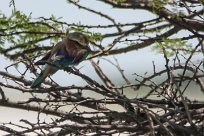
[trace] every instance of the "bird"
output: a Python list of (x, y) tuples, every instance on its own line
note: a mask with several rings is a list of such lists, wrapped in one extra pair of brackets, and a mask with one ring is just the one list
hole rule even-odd
[(47, 77), (56, 73), (61, 67), (64, 68), (70, 66), (75, 65), (86, 59), (86, 58), (91, 52), (91, 50), (89, 46), (89, 42), (88, 37), (87, 35), (80, 32), (73, 32), (71, 33), (70, 33), (61, 41), (56, 44), (43, 58), (35, 63), (35, 65), (44, 65), (40, 73), (33, 81), (31, 85), (31, 88), (35, 88), (40, 87), (41, 84), (46, 78)]

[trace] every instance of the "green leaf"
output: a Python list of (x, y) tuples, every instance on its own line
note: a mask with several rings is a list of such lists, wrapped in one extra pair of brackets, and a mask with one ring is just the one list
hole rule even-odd
[(166, 54), (167, 53), (166, 55), (169, 57), (175, 55), (176, 51), (180, 51), (186, 54), (190, 53), (191, 49), (192, 51), (192, 46), (191, 44), (187, 44), (187, 42), (181, 39), (177, 38), (171, 39), (164, 38), (160, 41), (158, 41), (156, 42), (154, 48), (153, 46), (153, 50), (159, 53), (163, 53), (163, 48), (167, 49), (166, 50)]

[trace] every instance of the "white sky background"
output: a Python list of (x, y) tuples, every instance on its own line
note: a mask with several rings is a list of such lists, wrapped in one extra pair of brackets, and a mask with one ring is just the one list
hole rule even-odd
[[(56, 17), (62, 17), (61, 21), (64, 21), (68, 23), (79, 23), (86, 25), (101, 25), (112, 24), (111, 22), (101, 17), (94, 14), (81, 9), (80, 10), (75, 6), (66, 2), (66, 0), (15, 0), (15, 5), (17, 10), (19, 10), (28, 15), (31, 13), (33, 18), (41, 17), (45, 17), (49, 18), (52, 14)], [(134, 81), (135, 76), (131, 74), (136, 73), (142, 75), (147, 72), (152, 74), (153, 70), (152, 60), (154, 62), (156, 67), (156, 71), (162, 70), (165, 66), (165, 61), (162, 54), (157, 53), (154, 51), (152, 51), (152, 46), (132, 52), (115, 55), (119, 62), (121, 67), (125, 70), (125, 74)], [(84, 3), (81, 4), (84, 5), (113, 17), (117, 22), (124, 23), (139, 22), (144, 21), (152, 19), (156, 16), (151, 13), (143, 10), (134, 10), (120, 9), (114, 8), (106, 4), (92, 0), (80, 0)], [(61, 70), (51, 77), (60, 84), (63, 85), (81, 84), (85, 82), (78, 77), (68, 74)], [(115, 83), (119, 83), (123, 82), (119, 73), (114, 67), (105, 61), (103, 61), (100, 64), (104, 71)], [(81, 68), (80, 71), (85, 74), (98, 81), (100, 80), (96, 75), (91, 65), (88, 61), (84, 61), (77, 66), (77, 68)], [(0, 0), (0, 11), (6, 15), (10, 15), (12, 11), (13, 7), (9, 7), (10, 0)], [(1, 64), (0, 66), (0, 70), (4, 70), (5, 67), (12, 63), (7, 60), (2, 56), (0, 55)], [(109, 33), (106, 29), (93, 29), (94, 32)], [(13, 74), (18, 74), (14, 68), (10, 68), (9, 72)], [(15, 98), (15, 90), (6, 92)], [(27, 74), (27, 79), (33, 80), (34, 75)], [(202, 56), (197, 56), (192, 59), (195, 60), (202, 60)], [(186, 31), (183, 31), (178, 34), (181, 35), (186, 35)], [(101, 44), (109, 44), (110, 41), (107, 40)], [(105, 58), (113, 60), (113, 56), (105, 57)], [(45, 42), (45, 46), (49, 46), (49, 42)], [(124, 46), (122, 44), (118, 46)], [(22, 72), (24, 69), (22, 66)], [(190, 41), (193, 43), (194, 41)]]
[[(32, 17), (50, 17), (52, 14), (56, 17), (62, 17), (62, 21), (69, 23), (77, 23), (81, 22), (83, 24), (92, 25), (96, 25), (101, 24), (99, 25), (111, 24), (111, 22), (101, 17), (83, 10), (80, 10), (76, 7), (68, 3), (64, 0), (37, 0), (33, 1), (29, 0), (15, 0), (16, 9), (22, 11), (27, 14), (32, 13)], [(141, 50), (128, 53), (119, 55), (116, 56), (120, 64), (129, 76), (130, 75), (136, 72), (142, 74), (148, 71), (152, 71), (153, 65), (152, 67), (152, 63), (153, 59), (158, 68), (162, 67), (161, 61), (165, 59), (163, 59), (163, 55), (152, 52), (151, 48), (147, 48)], [(87, 5), (92, 8), (98, 10), (107, 14), (111, 16), (117, 21), (121, 23), (125, 23), (145, 21), (150, 19), (154, 17), (153, 15), (146, 11), (142, 10), (137, 10), (140, 12), (135, 12), (135, 10), (115, 9), (107, 5), (100, 2), (96, 2), (95, 0), (84, 0), (82, 5)], [(118, 79), (118, 74), (112, 66), (106, 62), (105, 62), (100, 65), (104, 68), (104, 71), (111, 75), (112, 79)], [(13, 7), (9, 7), (9, 0), (5, 1), (6, 0), (0, 0), (0, 10), (4, 13), (10, 15)], [(95, 72), (90, 72), (90, 62), (84, 62), (77, 67), (85, 66), (82, 69), (86, 75), (87, 73), (89, 75)], [(60, 75), (63, 75), (63, 71), (61, 71), (56, 74), (52, 77), (57, 79), (57, 81), (64, 83)], [(0, 58), (3, 62), (4, 65), (0, 65), (0, 69), (4, 69), (9, 62), (5, 60), (1, 55)], [(76, 83), (79, 79), (70, 78), (72, 79), (72, 83)], [(94, 32), (100, 31), (100, 32), (105, 30), (99, 30), (95, 29)], [(45, 43), (46, 46), (49, 46), (49, 43)], [(107, 58), (113, 58), (113, 55)], [(107, 43), (103, 42), (103, 44), (108, 44), (108, 40)], [(102, 33), (106, 33), (106, 31)], [(11, 71), (12, 73), (15, 71)], [(134, 76), (131, 77), (134, 78)]]
[[(80, 10), (76, 7), (72, 5), (67, 3), (66, 0), (15, 0), (16, 9), (28, 14), (32, 13), (32, 17), (50, 17), (52, 14), (56, 17), (62, 17), (62, 21), (69, 23), (77, 23), (81, 22), (82, 24), (93, 25), (112, 24), (105, 19), (95, 15), (96, 14), (89, 13), (83, 10)], [(162, 54), (158, 54), (152, 51), (152, 47), (146, 48), (140, 50), (127, 53), (115, 56), (118, 60), (120, 64), (125, 71), (126, 74), (133, 80), (135, 76), (131, 75), (135, 72), (142, 75), (147, 72), (152, 72), (153, 68), (152, 63), (153, 60), (158, 70), (164, 68), (165, 62)], [(136, 22), (145, 21), (150, 19), (154, 17), (154, 15), (146, 11), (142, 10), (135, 10), (115, 9), (107, 5), (100, 2), (96, 2), (95, 0), (80, 0), (83, 1), (83, 5), (87, 5), (92, 8), (104, 12), (114, 18), (117, 22), (124, 23)], [(81, 84), (82, 82), (80, 79), (75, 77), (76, 76), (66, 74), (62, 71), (58, 71), (55, 75), (51, 76), (61, 84)], [(121, 81), (116, 80), (121, 78), (115, 68), (106, 62), (102, 62), (101, 65), (103, 69), (114, 81), (121, 82)], [(98, 79), (95, 75), (93, 70), (88, 61), (83, 62), (77, 66), (78, 68), (83, 67), (80, 71), (85, 74), (93, 78)], [(5, 14), (10, 15), (13, 7), (9, 7), (10, 0), (0, 0), (0, 11)], [(5, 119), (12, 119), (13, 113), (15, 110), (10, 109), (7, 111), (5, 111), (5, 108), (0, 107), (0, 122), (4, 121)], [(7, 66), (12, 63), (7, 60), (2, 56), (0, 54), (0, 59), (1, 63), (0, 68), (1, 72)], [(18, 93), (12, 91), (8, 91), (7, 94), (11, 95), (14, 99), (17, 95), (19, 99)], [(16, 74), (15, 70), (11, 69), (10, 71), (12, 74)], [(202, 59), (199, 55), (194, 60)], [(113, 55), (105, 58), (113, 59)], [(34, 77), (31, 74), (29, 78), (31, 81), (31, 76)], [(10, 115), (10, 117), (7, 118), (6, 115)], [(29, 117), (32, 115), (25, 114)], [(107, 43), (104, 42), (103, 44), (108, 44), (108, 40)], [(47, 47), (49, 43), (45, 43)], [(95, 32), (99, 31), (95, 29)], [(4, 116), (5, 118), (1, 118)]]

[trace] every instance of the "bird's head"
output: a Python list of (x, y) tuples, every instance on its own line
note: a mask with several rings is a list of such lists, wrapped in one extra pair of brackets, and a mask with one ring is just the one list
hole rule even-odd
[(88, 47), (89, 42), (88, 37), (88, 36), (82, 33), (78, 32), (72, 32), (74, 33), (69, 33), (68, 36), (69, 39), (73, 41), (75, 41), (80, 45), (84, 47)]

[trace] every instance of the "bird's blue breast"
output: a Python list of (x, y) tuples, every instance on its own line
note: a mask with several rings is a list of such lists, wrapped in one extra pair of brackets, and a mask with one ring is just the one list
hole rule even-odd
[(64, 58), (64, 59), (72, 61), (75, 59), (69, 55), (65, 50), (64, 52), (60, 51), (62, 52), (58, 52), (57, 51), (56, 56), (63, 56)]
[(54, 63), (63, 67), (66, 67), (72, 64), (74, 59), (74, 58), (70, 56), (67, 52), (63, 51), (65, 52), (62, 51), (61, 52), (57, 52), (56, 55), (57, 56), (63, 56), (63, 58), (59, 60), (56, 60)]

